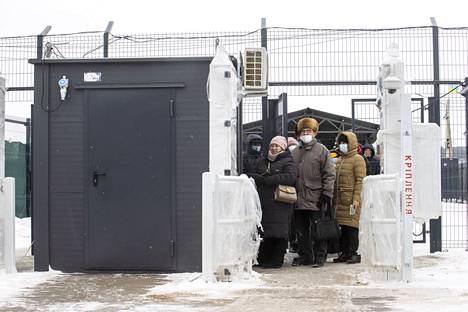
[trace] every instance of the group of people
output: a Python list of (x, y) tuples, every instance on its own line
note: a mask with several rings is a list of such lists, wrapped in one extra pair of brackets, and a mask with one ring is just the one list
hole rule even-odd
[[(362, 179), (369, 174), (378, 174), (380, 170), (379, 162), (371, 145), (362, 146), (363, 156), (358, 152), (359, 146), (356, 135), (348, 130), (338, 134), (334, 150), (339, 157), (332, 158), (329, 150), (316, 139), (320, 125), (314, 118), (303, 118), (297, 123), (296, 132), (297, 138), (276, 136), (270, 142), (267, 153), (262, 155), (262, 137), (257, 135), (248, 135), (247, 140), (247, 152), (244, 158), (244, 173), (255, 180), (262, 207), (262, 238), (257, 259), (259, 266), (265, 268), (278, 268), (282, 266), (288, 243), (293, 244), (297, 240), (297, 257), (293, 259), (292, 266), (310, 265), (321, 268), (326, 262), (329, 243), (325, 240), (318, 240), (316, 236), (316, 222), (322, 215), (322, 209), (329, 217), (333, 215), (341, 226), (340, 251), (339, 256), (332, 262), (346, 262), (350, 264), (361, 262), (357, 252), (359, 241), (359, 220), (361, 208), (361, 199)], [(279, 185), (296, 187), (297, 201), (291, 204), (275, 200), (275, 192)]]

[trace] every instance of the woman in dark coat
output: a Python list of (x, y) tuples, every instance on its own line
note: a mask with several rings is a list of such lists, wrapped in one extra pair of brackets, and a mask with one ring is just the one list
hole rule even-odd
[(291, 156), (287, 148), (287, 142), (285, 138), (280, 136), (276, 136), (271, 140), (267, 157), (263, 157), (257, 164), (254, 171), (247, 174), (255, 180), (262, 207), (262, 222), (263, 231), (261, 234), (263, 239), (260, 245), (258, 257), (258, 262), (260, 266), (267, 268), (278, 268), (282, 266), (287, 246), (289, 231), (289, 226), (293, 205), (276, 201), (275, 202), (274, 195), (275, 190), (280, 184), (285, 185), (294, 186), (298, 172), (297, 166)]

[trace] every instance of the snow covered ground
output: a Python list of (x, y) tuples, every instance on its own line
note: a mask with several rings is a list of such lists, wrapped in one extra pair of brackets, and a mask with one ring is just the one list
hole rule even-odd
[[(0, 270), (0, 306), (4, 303), (13, 301), (16, 296), (28, 291), (30, 289), (48, 280), (55, 278), (62, 273), (54, 271), (46, 272), (23, 272), (15, 274), (6, 274)], [(16, 218), (15, 223), (15, 241), (18, 260), (25, 260), (24, 256), (31, 253), (27, 250), (31, 244), (31, 218), (26, 218), (22, 219)]]
[(291, 261), (294, 254), (287, 254), (285, 266), (278, 270), (257, 270), (257, 274), (250, 279), (242, 282), (207, 284), (202, 281), (200, 273), (190, 273), (159, 275), (155, 274), (69, 274), (58, 272), (32, 272), (32, 257), (25, 254), (30, 244), (30, 219), (23, 219), (16, 222), (17, 259), (23, 261), (18, 263), (20, 273), (10, 274), (0, 273), (0, 311), (210, 311), (320, 311), (468, 311), (468, 251), (453, 249), (448, 252), (430, 254), (428, 245), (414, 244), (414, 282), (407, 284), (392, 282), (380, 282), (363, 279), (365, 268), (361, 265), (333, 264), (330, 257), (326, 266), (318, 270), (311, 267), (291, 267)]

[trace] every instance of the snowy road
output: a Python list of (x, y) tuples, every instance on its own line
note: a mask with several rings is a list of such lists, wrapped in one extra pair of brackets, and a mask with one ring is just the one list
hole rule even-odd
[[(245, 284), (235, 283), (205, 284), (201, 282), (197, 273), (164, 275), (148, 274), (68, 274), (55, 272), (45, 273), (17, 273), (17, 284), (24, 284), (14, 292), (10, 292), (9, 296), (0, 295), (0, 311), (200, 311), (300, 311), (468, 311), (468, 252), (459, 250), (431, 255), (418, 251), (419, 245), (416, 249), (414, 282), (406, 285), (395, 283), (380, 283), (370, 282), (363, 277), (363, 267), (359, 265), (336, 264), (328, 263), (324, 268), (316, 269), (309, 267), (291, 267), (290, 263), (292, 255), (288, 255), (287, 263), (281, 270), (259, 270), (260, 276)], [(6, 277), (12, 281), (12, 276), (0, 275), (0, 281)], [(28, 275), (32, 281), (28, 285)]]
[(189, 273), (164, 275), (152, 274), (70, 274), (53, 271), (49, 272), (32, 272), (33, 260), (31, 256), (24, 256), (30, 243), (29, 232), (30, 225), (28, 220), (17, 220), (17, 262), (18, 274), (7, 274), (0, 272), (0, 311), (58, 311), (63, 312), (74, 311), (99, 311), (103, 312), (124, 311), (203, 311), (212, 312), (286, 311), (290, 312), (317, 311), (468, 311), (468, 252), (461, 249), (453, 249), (448, 252), (429, 254), (429, 245), (414, 244), (414, 282), (408, 284), (376, 282), (368, 281), (362, 265), (333, 264), (330, 257), (325, 267), (318, 269), (310, 267), (292, 267), (290, 263), (294, 254), (288, 254), (284, 267), (278, 270), (257, 270), (260, 274), (246, 282), (207, 284), (201, 281), (199, 273)]

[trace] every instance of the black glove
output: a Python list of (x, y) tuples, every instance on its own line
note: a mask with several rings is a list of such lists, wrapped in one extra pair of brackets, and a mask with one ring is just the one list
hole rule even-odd
[(250, 177), (254, 179), (257, 185), (261, 185), (265, 184), (265, 180), (264, 176), (261, 176), (263, 175), (252, 173), (254, 174), (250, 174)]
[(332, 198), (331, 197), (324, 194), (321, 194), (319, 200), (320, 204), (321, 202), (322, 207), (330, 207), (331, 205)]

